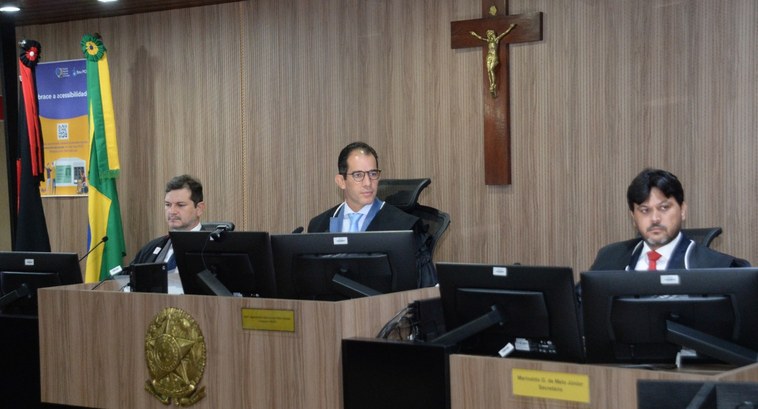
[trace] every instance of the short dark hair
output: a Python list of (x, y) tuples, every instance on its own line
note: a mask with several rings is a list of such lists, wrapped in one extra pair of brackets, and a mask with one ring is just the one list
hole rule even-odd
[(195, 205), (203, 201), (203, 188), (200, 181), (192, 176), (186, 174), (182, 175), (176, 176), (166, 183), (165, 193), (176, 190), (187, 188), (191, 191), (191, 199)]
[(684, 201), (684, 193), (682, 185), (677, 177), (668, 171), (658, 169), (646, 168), (634, 178), (627, 190), (627, 198), (629, 209), (634, 211), (634, 204), (640, 204), (646, 201), (650, 195), (652, 188), (657, 188), (661, 190), (665, 197), (669, 198), (673, 196), (679, 205), (682, 205)]
[(376, 161), (378, 167), (379, 162), (377, 153), (371, 146), (366, 143), (362, 142), (353, 142), (344, 147), (341, 151), (338, 158), (338, 173), (346, 177), (348, 166), (347, 161), (349, 156), (353, 151), (360, 150), (365, 154), (369, 154), (373, 155)]

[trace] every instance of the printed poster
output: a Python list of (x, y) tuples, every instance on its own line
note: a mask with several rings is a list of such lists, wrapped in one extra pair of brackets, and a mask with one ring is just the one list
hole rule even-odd
[(89, 158), (89, 143), (88, 128), (86, 68), (85, 59), (41, 63), (36, 66), (36, 76), (40, 119), (44, 145), (45, 169), (45, 181), (40, 184), (41, 197), (62, 196), (86, 196), (88, 191), (87, 173)]

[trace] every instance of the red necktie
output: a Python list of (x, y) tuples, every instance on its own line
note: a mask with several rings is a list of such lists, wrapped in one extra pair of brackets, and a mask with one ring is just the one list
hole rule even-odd
[(660, 254), (653, 250), (654, 251), (649, 251), (647, 254), (649, 262), (649, 266), (648, 270), (651, 271), (656, 271), (657, 269), (657, 265), (656, 263), (658, 259), (660, 259), (661, 255), (662, 254)]

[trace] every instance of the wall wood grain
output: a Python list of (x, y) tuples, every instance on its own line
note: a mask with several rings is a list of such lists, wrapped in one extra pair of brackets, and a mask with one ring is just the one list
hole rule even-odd
[[(453, 222), (435, 255), (441, 261), (567, 265), (578, 271), (589, 267), (600, 245), (633, 236), (625, 201), (626, 185), (644, 166), (663, 167), (681, 176), (690, 210), (687, 227), (722, 226), (725, 234), (714, 243), (715, 248), (757, 262), (758, 180), (756, 132), (758, 112), (758, 5), (754, 0), (644, 0), (632, 2), (621, 0), (510, 0), (510, 14), (543, 11), (544, 40), (510, 47), (513, 185), (505, 187), (484, 186), (482, 171), (482, 61), (480, 49), (450, 49), (450, 21), (480, 17), (480, 0), (347, 0), (303, 1), (259, 0), (156, 13), (18, 28), (18, 38), (35, 38), (45, 46), (44, 61), (80, 58), (79, 42), (84, 32), (101, 32), (109, 52), (123, 169), (119, 185), (129, 259), (145, 241), (166, 231), (162, 216), (163, 183), (176, 173), (193, 173), (205, 183), (208, 219), (233, 220), (240, 229), (288, 232), (341, 199), (333, 180), (338, 150), (352, 140), (366, 140), (378, 150), (384, 178), (432, 177), (432, 184), (422, 195), (421, 202), (450, 212)], [(86, 200), (46, 199), (45, 204), (54, 250), (85, 252)]]

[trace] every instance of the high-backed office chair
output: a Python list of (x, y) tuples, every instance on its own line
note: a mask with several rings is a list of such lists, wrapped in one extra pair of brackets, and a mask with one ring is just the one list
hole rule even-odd
[(380, 179), (378, 186), (377, 196), (382, 200), (422, 219), (429, 237), (427, 242), (431, 256), (437, 243), (447, 229), (451, 221), (449, 214), (432, 207), (422, 205), (418, 203), (418, 199), (422, 191), (431, 184), (430, 178), (424, 178), (420, 179)]
[[(702, 246), (709, 247), (715, 238), (719, 236), (723, 231), (721, 227), (711, 227), (707, 228), (699, 228), (681, 229), (682, 232), (688, 239), (693, 240)], [(750, 262), (744, 259), (737, 258), (735, 267), (750, 267)]]
[(432, 181), (428, 178), (421, 179), (380, 179), (378, 186), (377, 196), (382, 200), (405, 211), (411, 210), (417, 205), (420, 194)]
[(408, 213), (410, 213), (422, 219), (427, 227), (427, 233), (429, 236), (429, 240), (428, 244), (432, 257), (437, 243), (449, 226), (451, 222), (449, 214), (428, 206), (418, 205)]
[[(721, 227), (712, 227), (708, 228), (697, 228), (681, 229), (682, 233), (690, 239), (706, 247), (710, 247), (710, 245), (715, 238), (720, 235), (723, 231)], [(639, 238), (639, 232), (638, 235)]]
[(234, 231), (235, 227), (234, 223), (230, 222), (223, 222), (220, 221), (216, 222), (207, 222), (201, 223), (201, 231), (213, 231), (218, 228), (222, 228), (226, 231)]
[(708, 228), (699, 228), (681, 229), (682, 233), (690, 239), (706, 247), (710, 247), (710, 245), (715, 238), (720, 235), (723, 231), (721, 227), (712, 227)]

